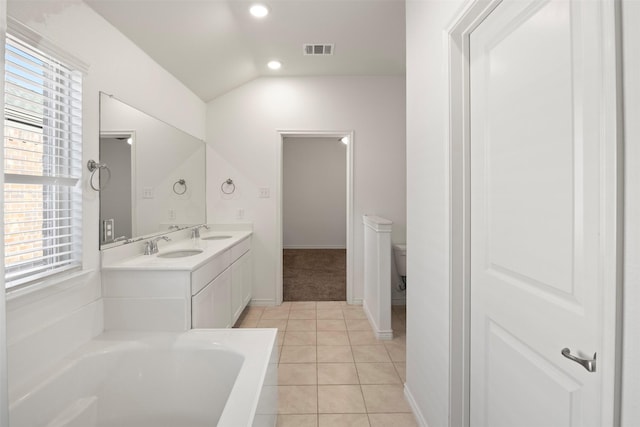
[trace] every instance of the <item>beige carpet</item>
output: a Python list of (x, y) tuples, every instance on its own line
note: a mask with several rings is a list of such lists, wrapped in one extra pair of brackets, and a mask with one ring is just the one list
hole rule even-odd
[(346, 301), (346, 250), (342, 249), (284, 249), (283, 254), (283, 301)]

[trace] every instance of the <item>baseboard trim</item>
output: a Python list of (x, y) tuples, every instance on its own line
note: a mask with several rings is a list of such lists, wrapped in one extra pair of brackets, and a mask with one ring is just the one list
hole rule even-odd
[(418, 407), (416, 402), (407, 384), (405, 382), (404, 387), (404, 394), (412, 410), (414, 416), (417, 422), (420, 427), (429, 427), (426, 421)]
[(366, 315), (374, 334), (378, 340), (393, 340), (393, 329), (383, 330), (379, 329), (370, 312), (368, 308), (366, 303), (363, 303), (363, 310)]
[(282, 247), (284, 248), (282, 249), (339, 249), (346, 250), (346, 246), (342, 245), (286, 245)]
[(247, 304), (250, 306), (273, 306), (277, 305), (274, 299), (251, 299), (249, 303)]

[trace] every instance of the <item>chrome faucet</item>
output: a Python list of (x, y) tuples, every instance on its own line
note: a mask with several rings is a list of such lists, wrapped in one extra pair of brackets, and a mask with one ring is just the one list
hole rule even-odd
[(165, 236), (162, 236), (154, 238), (146, 242), (145, 247), (144, 255), (152, 255), (158, 253), (158, 249), (157, 242), (160, 240), (170, 241), (171, 239), (169, 237)]
[(201, 225), (199, 225), (192, 228), (191, 238), (200, 238), (200, 229), (203, 228), (209, 230), (209, 228), (207, 225), (203, 224)]

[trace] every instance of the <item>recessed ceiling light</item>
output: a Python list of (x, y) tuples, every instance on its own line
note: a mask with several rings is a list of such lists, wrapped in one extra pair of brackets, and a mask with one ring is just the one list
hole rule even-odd
[(268, 15), (269, 14), (269, 10), (265, 5), (261, 4), (255, 4), (251, 6), (249, 10), (251, 14), (252, 15), (257, 18), (262, 18)]
[(272, 61), (271, 61), (267, 64), (268, 68), (272, 69), (273, 70), (277, 70), (281, 68), (282, 67), (282, 63), (280, 61), (274, 60)]

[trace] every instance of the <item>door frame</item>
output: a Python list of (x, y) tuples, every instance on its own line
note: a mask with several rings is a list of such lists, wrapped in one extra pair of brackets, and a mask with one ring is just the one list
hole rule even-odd
[[(446, 29), (447, 35), (449, 114), (449, 226), (449, 295), (450, 299), (449, 324), (449, 427), (470, 427), (470, 316), (471, 310), (470, 289), (471, 283), (470, 270), (470, 95), (470, 55), (469, 36), (503, 0), (471, 0), (462, 7)], [(604, 327), (602, 334), (603, 351), (598, 356), (598, 366), (602, 374), (601, 392), (603, 397), (602, 418), (598, 424), (616, 426), (620, 425), (622, 300), (623, 188), (622, 91), (621, 66), (620, 4), (615, 0), (600, 1), (603, 41), (603, 79), (601, 89), (603, 134), (602, 139), (610, 142), (602, 150), (603, 180), (607, 190), (602, 193), (603, 208), (601, 213), (604, 232), (601, 236), (601, 252), (606, 259), (602, 280), (612, 284), (603, 295), (602, 312)]]
[(340, 131), (322, 131), (278, 130), (279, 143), (276, 169), (277, 179), (277, 210), (276, 214), (278, 265), (276, 272), (276, 304), (281, 304), (283, 300), (283, 148), (284, 138), (337, 138), (348, 137), (349, 141), (346, 148), (346, 190), (347, 194), (346, 211), (346, 300), (349, 305), (355, 303), (353, 299), (353, 246), (354, 238), (353, 205), (354, 193), (353, 189), (354, 141), (354, 130)]
[[(114, 130), (112, 131), (101, 131), (99, 135), (99, 152), (100, 150), (100, 143), (102, 138), (122, 138), (127, 137), (132, 139), (130, 152), (131, 188), (131, 230), (132, 236), (137, 236), (137, 226), (138, 228), (137, 219), (138, 200), (137, 193), (137, 159), (136, 155), (137, 145), (137, 136), (135, 130)], [(102, 223), (100, 222), (99, 227), (100, 233), (102, 229)], [(101, 204), (99, 218), (101, 219)], [(99, 244), (102, 244), (101, 239)]]

